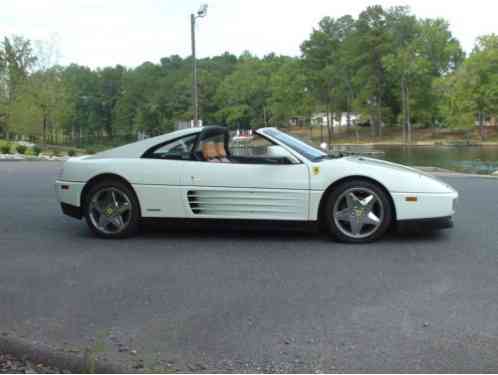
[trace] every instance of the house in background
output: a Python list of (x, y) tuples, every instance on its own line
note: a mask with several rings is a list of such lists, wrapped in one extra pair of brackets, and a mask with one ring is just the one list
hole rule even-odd
[[(179, 130), (191, 128), (194, 128), (194, 121), (192, 120), (186, 120), (181, 121), (181, 120), (175, 122), (175, 130)], [(198, 126), (201, 127), (203, 126), (203, 122), (200, 118), (198, 121)]]
[(303, 116), (294, 116), (296, 117), (291, 117), (288, 122), (288, 125), (292, 127), (292, 126), (299, 127), (304, 127), (306, 123), (306, 118)]
[[(345, 111), (341, 113), (332, 113), (330, 117), (331, 117), (332, 125), (335, 128), (347, 127), (348, 123), (348, 115)], [(327, 113), (314, 113), (311, 117), (311, 126), (316, 127), (320, 126), (327, 127), (329, 121)], [(360, 120), (360, 116), (356, 113), (350, 113), (350, 122), (352, 126)]]
[[(483, 126), (490, 127), (495, 127), (498, 125), (497, 116), (495, 115), (484, 114), (482, 120), (483, 122)], [(479, 115), (478, 113), (476, 116), (475, 126), (478, 127), (480, 126)]]

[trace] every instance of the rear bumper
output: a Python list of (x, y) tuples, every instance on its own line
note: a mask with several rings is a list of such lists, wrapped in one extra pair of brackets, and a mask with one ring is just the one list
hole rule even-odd
[(403, 220), (397, 221), (397, 228), (400, 230), (420, 229), (423, 230), (435, 230), (452, 228), (454, 225), (451, 215), (446, 217), (432, 218), (423, 219)]
[(68, 216), (78, 219), (81, 219), (82, 217), (81, 207), (74, 206), (70, 204), (65, 203), (61, 203), (61, 208), (63, 213)]
[(54, 186), (57, 199), (61, 206), (63, 213), (69, 216), (81, 219), (82, 215), (80, 205), (80, 201), (81, 193), (85, 184), (80, 182), (65, 181), (57, 180)]

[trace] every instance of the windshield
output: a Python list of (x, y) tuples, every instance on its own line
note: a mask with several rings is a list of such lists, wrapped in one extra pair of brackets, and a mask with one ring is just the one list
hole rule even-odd
[(317, 161), (327, 157), (329, 155), (318, 148), (317, 148), (295, 137), (276, 129), (271, 128), (266, 130), (265, 128), (264, 133), (277, 140), (281, 142), (292, 149), (308, 159), (312, 161)]

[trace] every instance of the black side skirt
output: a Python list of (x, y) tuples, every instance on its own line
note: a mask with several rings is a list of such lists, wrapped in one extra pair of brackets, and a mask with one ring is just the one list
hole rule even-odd
[[(260, 225), (264, 226), (274, 224), (278, 224), (286, 229), (297, 228), (303, 229), (307, 231), (318, 225), (316, 221), (309, 222), (297, 221), (256, 220), (238, 220), (234, 219), (230, 220), (204, 219), (195, 219), (177, 218), (179, 219), (166, 218), (162, 219), (142, 218), (142, 222), (153, 224), (155, 223), (166, 222), (173, 224), (181, 223), (184, 224), (189, 222), (198, 224), (215, 225), (223, 222), (243, 226), (253, 226), (256, 230)], [(402, 231), (405, 230), (415, 229), (428, 230), (426, 231), (452, 228), (454, 225), (451, 215), (447, 217), (408, 220), (399, 220), (396, 224), (397, 229)], [(80, 207), (75, 206), (65, 203), (61, 203), (62, 212), (66, 215), (78, 219), (82, 219), (82, 211)]]

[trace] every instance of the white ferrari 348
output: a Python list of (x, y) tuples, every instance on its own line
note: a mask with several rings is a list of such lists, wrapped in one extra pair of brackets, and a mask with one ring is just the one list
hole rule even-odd
[(55, 184), (57, 197), (65, 214), (79, 219), (84, 218), (95, 234), (105, 238), (122, 238), (135, 234), (142, 220), (150, 218), (179, 218), (189, 220), (253, 220), (279, 222), (313, 222), (339, 240), (346, 242), (367, 242), (380, 238), (390, 226), (405, 222), (422, 222), (435, 229), (451, 227), (458, 193), (447, 184), (418, 170), (389, 162), (358, 156), (331, 155), (275, 128), (258, 129), (250, 138), (234, 142), (225, 126), (207, 126), (178, 131), (130, 144), (93, 155), (71, 158), (64, 163), (61, 173)]

